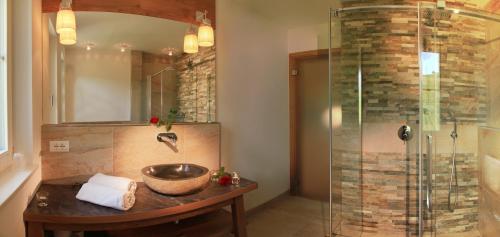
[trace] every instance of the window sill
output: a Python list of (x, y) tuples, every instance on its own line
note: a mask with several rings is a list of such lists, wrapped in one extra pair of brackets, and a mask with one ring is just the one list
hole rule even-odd
[(0, 173), (0, 207), (20, 188), (22, 187), (24, 183), (28, 180), (38, 167), (39, 166), (33, 166), (23, 169), (18, 169), (11, 167), (6, 169)]

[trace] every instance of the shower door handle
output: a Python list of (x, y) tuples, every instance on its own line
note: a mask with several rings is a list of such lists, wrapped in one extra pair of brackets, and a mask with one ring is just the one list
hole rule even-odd
[(426, 181), (427, 185), (426, 190), (427, 190), (426, 195), (426, 200), (427, 208), (429, 212), (432, 212), (432, 142), (433, 144), (432, 138), (433, 140), (432, 135), (427, 135), (427, 160), (426, 164), (427, 172), (427, 176)]

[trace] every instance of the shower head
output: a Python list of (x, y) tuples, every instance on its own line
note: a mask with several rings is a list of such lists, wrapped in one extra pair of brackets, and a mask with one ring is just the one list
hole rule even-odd
[(452, 15), (452, 11), (448, 10), (434, 9), (425, 9), (423, 12), (423, 18), (425, 19), (424, 24), (428, 26), (434, 26), (441, 21), (446, 21), (450, 20)]

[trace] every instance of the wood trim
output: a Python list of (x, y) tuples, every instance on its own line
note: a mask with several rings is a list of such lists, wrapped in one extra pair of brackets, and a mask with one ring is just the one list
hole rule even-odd
[[(297, 126), (298, 122), (297, 99), (297, 84), (296, 82), (299, 76), (300, 75), (293, 72), (298, 72), (298, 67), (301, 61), (310, 59), (314, 59), (324, 57), (328, 57), (329, 53), (329, 49), (321, 49), (317, 50), (308, 51), (293, 53), (289, 54), (289, 106), (290, 128), (290, 141), (289, 139), (290, 147), (290, 195), (298, 195), (298, 171), (297, 140)], [(340, 49), (332, 49), (332, 54), (340, 54)]]
[[(72, 9), (75, 11), (91, 11), (110, 12), (134, 14), (168, 19), (198, 25), (195, 18), (196, 11), (209, 11), (207, 16), (211, 21), (214, 29), (216, 25), (215, 10), (215, 0), (73, 0)], [(47, 13), (58, 11), (61, 0), (42, 0), (42, 12)]]

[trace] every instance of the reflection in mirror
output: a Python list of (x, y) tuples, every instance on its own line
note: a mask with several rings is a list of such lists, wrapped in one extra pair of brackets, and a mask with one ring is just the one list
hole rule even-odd
[(76, 12), (77, 34), (77, 44), (69, 46), (61, 45), (58, 41), (58, 36), (55, 30), (55, 13), (45, 14), (44, 61), (43, 115), (45, 124), (93, 122), (121, 122), (146, 123), (153, 116), (166, 120), (169, 113), (176, 118), (176, 122), (213, 122), (215, 118), (215, 47), (200, 47), (198, 53), (186, 54), (182, 52), (184, 36), (190, 24), (165, 19), (129, 14), (101, 12)]

